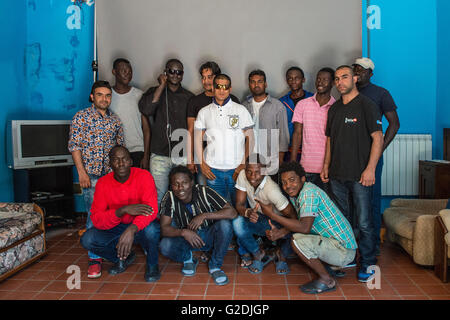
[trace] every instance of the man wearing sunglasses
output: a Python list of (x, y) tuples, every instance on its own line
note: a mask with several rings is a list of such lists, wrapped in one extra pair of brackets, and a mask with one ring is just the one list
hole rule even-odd
[[(214, 98), (213, 83), (215, 76), (221, 73), (221, 69), (217, 63), (213, 61), (208, 61), (201, 65), (199, 69), (202, 84), (204, 91), (196, 96), (192, 97), (188, 103), (187, 116), (187, 124), (190, 137), (190, 144), (188, 148), (191, 157), (188, 161), (187, 167), (191, 170), (192, 173), (197, 173), (197, 184), (206, 185), (206, 180), (198, 168), (194, 163), (194, 150), (193, 146), (194, 142), (194, 123), (200, 110), (204, 107), (212, 103)], [(240, 103), (239, 99), (233, 95), (229, 94), (233, 102)]]
[[(250, 151), (253, 147), (253, 122), (250, 114), (245, 107), (232, 101), (230, 96), (231, 88), (231, 80), (226, 74), (220, 74), (215, 77), (213, 82), (214, 86), (214, 98), (212, 103), (200, 110), (194, 124), (195, 132), (195, 149), (196, 161), (199, 161), (202, 174), (207, 178), (207, 185), (216, 191), (231, 203), (235, 204), (235, 182), (239, 173), (245, 166), (245, 160), (248, 156)], [(203, 144), (204, 136), (207, 143), (206, 151), (204, 152)]]
[(164, 73), (160, 74), (158, 78), (159, 86), (152, 87), (145, 92), (139, 102), (139, 111), (145, 115), (153, 118), (150, 145), (150, 169), (155, 181), (159, 204), (169, 186), (168, 175), (172, 167), (179, 164), (186, 164), (186, 155), (179, 156), (178, 154), (172, 157), (172, 150), (178, 141), (172, 138), (172, 133), (177, 129), (187, 129), (186, 117), (187, 113), (187, 105), (190, 98), (194, 96), (191, 92), (185, 89), (181, 85), (184, 73), (182, 62), (176, 59), (169, 59), (166, 64)]

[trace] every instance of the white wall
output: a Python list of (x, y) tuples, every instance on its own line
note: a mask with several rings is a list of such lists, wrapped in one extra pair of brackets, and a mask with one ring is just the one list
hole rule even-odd
[(248, 73), (255, 68), (263, 69), (267, 76), (269, 93), (277, 97), (287, 92), (284, 76), (287, 68), (293, 65), (298, 65), (305, 71), (307, 80), (305, 88), (314, 92), (314, 77), (319, 68), (326, 66), (336, 67), (342, 64), (352, 63), (356, 57), (361, 56), (361, 1), (355, 0), (338, 1), (334, 0), (281, 0), (277, 1), (263, 0), (151, 0), (97, 0), (99, 79), (113, 80), (111, 73), (112, 63), (116, 57), (124, 57), (130, 60), (134, 69), (134, 84), (145, 90), (150, 86), (157, 85), (157, 77), (164, 67), (166, 61), (173, 57), (180, 59), (184, 65), (185, 71), (183, 86), (196, 94), (201, 91), (198, 69), (201, 64), (210, 59), (216, 61), (224, 72), (232, 78), (233, 93), (241, 99), (248, 91)]

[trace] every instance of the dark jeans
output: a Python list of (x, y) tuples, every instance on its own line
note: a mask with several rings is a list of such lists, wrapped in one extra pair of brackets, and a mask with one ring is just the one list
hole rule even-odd
[(375, 238), (375, 244), (377, 248), (379, 248), (380, 242), (380, 233), (382, 217), (381, 208), (381, 180), (383, 164), (383, 156), (381, 156), (379, 161), (378, 161), (375, 173), (375, 183), (373, 187), (373, 197), (372, 201), (373, 213), (373, 219)]
[[(87, 230), (80, 239), (81, 245), (86, 249), (113, 263), (116, 263), (120, 260), (117, 256), (117, 250), (116, 246), (122, 233), (128, 228), (129, 224), (120, 224), (113, 228), (108, 230), (101, 230), (94, 227)], [(159, 221), (154, 220), (145, 228), (135, 234), (135, 243), (140, 244), (147, 255), (147, 266), (158, 265), (158, 248), (160, 236), (160, 226)]]
[[(257, 222), (253, 223), (247, 218), (239, 216), (232, 221), (233, 225), (233, 229), (237, 239), (238, 247), (238, 254), (241, 256), (248, 253), (255, 254), (260, 249), (258, 244), (253, 235), (265, 236), (266, 235), (265, 231), (271, 229), (268, 220), (269, 220), (267, 216), (260, 214)], [(294, 252), (293, 251), (290, 244), (290, 240), (292, 236), (292, 233), (288, 233), (287, 235), (277, 241), (279, 244), (283, 257), (287, 257)], [(280, 224), (275, 221), (271, 221), (273, 225), (278, 228), (283, 228)]]
[(212, 250), (211, 258), (209, 262), (209, 269), (221, 268), (230, 243), (233, 235), (231, 221), (226, 219), (216, 221), (214, 224), (197, 232), (206, 245), (201, 248), (194, 248), (182, 237), (166, 237), (162, 238), (160, 245), (161, 254), (177, 262), (181, 262), (181, 263), (190, 259), (192, 251), (208, 251)]
[[(353, 208), (352, 212), (356, 215), (356, 220), (358, 224), (359, 232), (359, 241), (358, 245), (360, 253), (360, 263), (361, 269), (365, 269), (371, 265), (375, 265), (377, 261), (375, 251), (375, 239), (372, 212), (372, 198), (373, 186), (369, 187), (364, 186), (356, 181), (341, 181), (333, 179), (330, 179), (330, 183), (331, 189), (335, 197), (336, 203), (342, 211), (344, 215), (351, 224), (353, 220), (350, 212), (349, 195), (351, 194), (353, 201)], [(357, 227), (353, 225), (352, 226), (354, 230)]]
[(329, 183), (325, 183), (321, 180), (320, 175), (319, 173), (305, 173), (307, 183), (308, 182), (310, 182), (314, 184), (320, 188), (324, 191), (330, 196), (330, 188)]

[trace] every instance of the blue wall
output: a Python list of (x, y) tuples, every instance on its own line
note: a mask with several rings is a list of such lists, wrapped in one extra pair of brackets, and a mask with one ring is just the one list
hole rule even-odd
[[(93, 57), (93, 31), (94, 7), (86, 4), (77, 6), (69, 0), (17, 0), (13, 1), (1, 1), (0, 8), (1, 43), (0, 48), (0, 65), (4, 75), (1, 79), (2, 112), (0, 116), (0, 126), (4, 135), (7, 120), (20, 119), (71, 119), (77, 111), (89, 105), (88, 98), (93, 78), (91, 68)], [(0, 139), (1, 156), (0, 161), (0, 201), (12, 201), (14, 197), (13, 193), (12, 170), (6, 167), (5, 154), (5, 139)]]
[[(437, 145), (442, 146), (443, 142), (443, 128), (450, 128), (450, 100), (448, 92), (450, 85), (450, 25), (448, 16), (450, 12), (450, 1), (446, 0), (437, 0), (437, 101), (436, 124), (436, 141)], [(443, 150), (441, 146), (436, 157), (441, 159), (443, 156)]]
[(6, 123), (7, 118), (13, 114), (19, 115), (25, 108), (25, 99), (24, 55), (24, 50), (26, 39), (27, 26), (26, 11), (26, 1), (0, 1), (0, 37), (1, 41), (0, 48), (0, 70), (2, 70), (2, 76), (0, 79), (0, 95), (2, 98), (2, 112), (0, 112), (0, 127), (2, 131), (0, 142), (0, 201), (8, 201), (13, 199), (12, 178), (12, 171), (6, 167), (5, 138)]
[[(390, 91), (398, 107), (397, 111), (400, 119), (401, 126), (399, 133), (421, 133), (433, 134), (433, 157), (437, 156), (443, 145), (436, 143), (436, 100), (437, 69), (436, 0), (424, 2), (420, 0), (397, 1), (387, 0), (372, 0), (364, 1), (363, 14), (365, 14), (365, 6), (368, 2), (379, 7), (381, 20), (380, 29), (370, 29), (368, 38), (367, 31), (363, 23), (363, 34), (369, 47), (362, 48), (365, 55), (369, 54), (375, 65), (374, 75), (372, 79), (373, 83), (381, 85)], [(384, 120), (383, 127), (388, 125)]]

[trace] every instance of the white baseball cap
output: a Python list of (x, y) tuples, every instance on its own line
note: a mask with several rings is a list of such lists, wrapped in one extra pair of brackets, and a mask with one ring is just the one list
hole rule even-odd
[(373, 62), (371, 59), (364, 57), (356, 59), (354, 64), (352, 65), (359, 65), (364, 68), (366, 69), (370, 69), (369, 68), (373, 71), (375, 67)]

